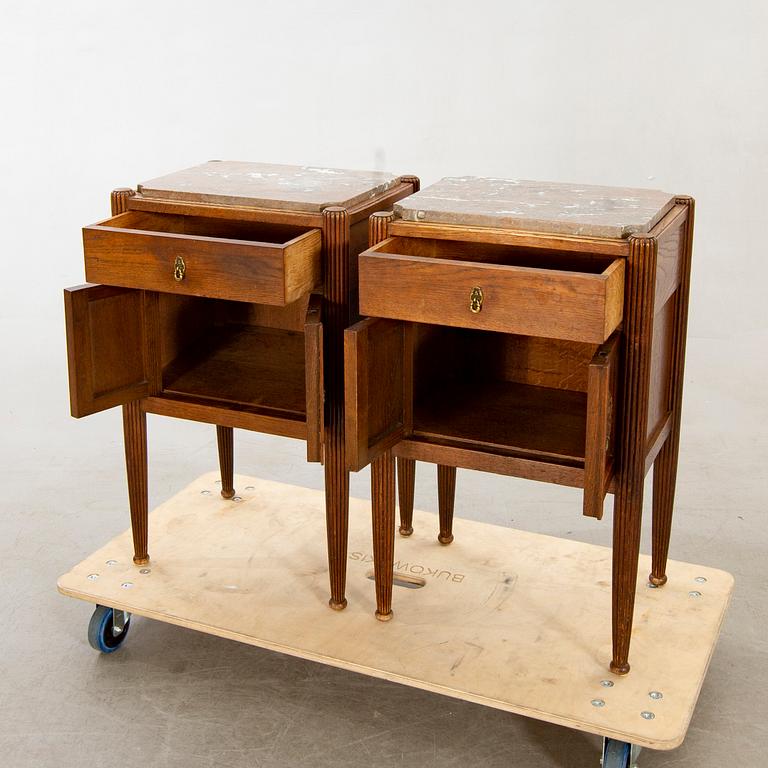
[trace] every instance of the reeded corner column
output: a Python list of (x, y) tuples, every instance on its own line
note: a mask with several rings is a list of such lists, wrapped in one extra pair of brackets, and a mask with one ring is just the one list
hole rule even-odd
[[(413, 514), (415, 483), (415, 460), (411, 459), (398, 457), (396, 461), (396, 471), (400, 520), (399, 533), (404, 536), (410, 536), (413, 532), (412, 520)], [(369, 247), (373, 247), (389, 237), (389, 225), (395, 219), (392, 212), (383, 211), (372, 214), (369, 218)], [(399, 181), (403, 183), (411, 183), (414, 187), (414, 191), (418, 191), (419, 185), (419, 179), (414, 176), (400, 176)]]
[(627, 674), (631, 668), (628, 662), (637, 581), (643, 500), (651, 361), (651, 351), (658, 244), (656, 238), (646, 235), (636, 235), (629, 238), (630, 252), (627, 260), (625, 282), (624, 339), (624, 376), (618, 438), (618, 471), (614, 506), (612, 588), (612, 619), (613, 653), (610, 669), (614, 674)]
[(234, 498), (235, 492), (233, 483), (234, 469), (234, 431), (232, 427), (218, 426), (217, 424), (216, 428), (218, 453), (221, 479), (221, 496), (228, 500)]
[(145, 565), (149, 563), (148, 546), (148, 480), (146, 414), (142, 409), (140, 400), (133, 400), (122, 407), (126, 466), (131, 523), (134, 548), (133, 562), (137, 565)]
[(411, 184), (413, 188), (413, 193), (419, 192), (420, 188), (420, 178), (414, 175), (409, 174), (403, 175), (398, 178), (398, 182), (405, 184)]
[(395, 509), (395, 461), (389, 449), (371, 462), (372, 516), (374, 573), (377, 609), (376, 618), (381, 621), (389, 621), (392, 617), (392, 592), (393, 588)]
[(344, 370), (343, 333), (347, 323), (349, 287), (349, 248), (350, 226), (348, 213), (344, 208), (333, 206), (323, 210), (324, 298), (324, 366), (326, 407), (325, 418), (324, 455), (327, 542), (331, 596), (328, 604), (336, 611), (346, 608), (345, 586), (348, 537), (349, 479), (345, 456), (344, 411)]
[(452, 530), (456, 482), (456, 467), (443, 465), (437, 465), (438, 497), (439, 523), (440, 529), (438, 539), (440, 544), (447, 545), (453, 542), (454, 538)]
[(369, 218), (368, 223), (369, 247), (373, 247), (389, 237), (389, 225), (394, 220), (394, 216), (392, 212), (383, 211), (373, 213)]
[(112, 216), (116, 216), (127, 211), (127, 202), (129, 198), (135, 195), (135, 191), (130, 188), (117, 188), (111, 192), (110, 200), (111, 204), (111, 210)]
[(397, 457), (397, 476), (399, 511), (400, 518), (399, 533), (403, 536), (410, 536), (414, 532), (412, 523), (415, 491), (415, 460), (412, 459)]
[(695, 206), (694, 198), (687, 196), (677, 196), (676, 203), (688, 206), (684, 235), (684, 244), (680, 268), (681, 283), (674, 298), (674, 324), (671, 357), (671, 368), (668, 393), (668, 407), (672, 420), (671, 431), (654, 462), (653, 479), (652, 558), (652, 568), (648, 581), (658, 587), (667, 583), (666, 567), (668, 556), (677, 476), (687, 329)]
[[(133, 562), (137, 565), (145, 565), (149, 562), (148, 547), (148, 480), (146, 416), (141, 407), (141, 401), (137, 400), (123, 405), (122, 409), (127, 481), (134, 552)], [(116, 216), (127, 211), (127, 202), (136, 192), (130, 188), (117, 188), (110, 193), (111, 215)]]

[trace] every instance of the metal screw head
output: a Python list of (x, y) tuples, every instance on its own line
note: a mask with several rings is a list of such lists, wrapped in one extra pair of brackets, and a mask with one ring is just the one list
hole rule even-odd
[(643, 719), (648, 720), (652, 720), (655, 718), (655, 714), (653, 712), (649, 711), (642, 711), (640, 714)]
[(591, 705), (595, 707), (601, 707), (605, 706), (605, 702), (604, 700), (599, 698), (596, 698), (591, 700)]
[(609, 688), (614, 686), (614, 682), (610, 680), (606, 679), (604, 679), (600, 681), (601, 686), (608, 688)]
[(138, 572), (145, 575), (151, 573), (151, 569), (149, 568), (143, 568)]
[(133, 587), (134, 586), (132, 582), (124, 582), (121, 584), (121, 588), (125, 589), (129, 589)]
[(661, 700), (663, 697), (663, 693), (659, 691), (649, 691), (649, 697), (654, 700)]
[(694, 581), (698, 583), (706, 583), (707, 581), (706, 577), (700, 576), (694, 578)]
[(203, 490), (199, 493), (201, 493), (201, 495), (210, 495), (210, 490), (209, 490), (205, 489), (207, 490)]
[(88, 581), (89, 580), (94, 581), (98, 579), (99, 578), (99, 574), (95, 573), (92, 573), (87, 576)]
[(108, 559), (105, 564), (108, 566), (113, 566), (118, 564), (118, 561), (113, 559)]
[(693, 590), (688, 593), (689, 597), (693, 598), (697, 598), (701, 597), (702, 593), (701, 592), (697, 590)]

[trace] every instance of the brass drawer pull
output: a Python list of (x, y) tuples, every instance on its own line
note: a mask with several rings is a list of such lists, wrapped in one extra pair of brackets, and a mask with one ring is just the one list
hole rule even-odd
[(480, 287), (473, 287), (470, 294), (470, 303), (469, 307), (471, 312), (477, 314), (481, 312), (484, 298), (483, 292)]
[(184, 260), (181, 256), (176, 256), (174, 264), (174, 270), (173, 272), (174, 278), (177, 282), (181, 282), (185, 278), (186, 266)]

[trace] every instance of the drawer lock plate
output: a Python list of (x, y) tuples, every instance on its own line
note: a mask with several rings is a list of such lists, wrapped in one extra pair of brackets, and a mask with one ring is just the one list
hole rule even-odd
[(186, 266), (184, 260), (181, 256), (176, 256), (174, 264), (174, 268), (173, 272), (174, 278), (177, 282), (181, 282), (185, 278)]
[(470, 303), (469, 307), (471, 312), (477, 314), (481, 312), (484, 298), (483, 292), (480, 287), (473, 287), (470, 294)]

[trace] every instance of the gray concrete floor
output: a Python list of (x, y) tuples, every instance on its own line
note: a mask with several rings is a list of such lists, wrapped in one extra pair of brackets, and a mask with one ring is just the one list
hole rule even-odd
[[(109, 762), (150, 767), (417, 766), (505, 766), (598, 766), (598, 738), (136, 617), (127, 647), (108, 658), (89, 649), (85, 635), (91, 607), (56, 594), (56, 577), (128, 525), (118, 410), (75, 421), (68, 418), (62, 349), (51, 347), (50, 366), (41, 372), (39, 355), (12, 342), (8, 359), (18, 360), (5, 376), (1, 466), (0, 572), (0, 764), (10, 766), (101, 766)], [(754, 358), (755, 338), (743, 342), (691, 340), (672, 557), (730, 570), (736, 577), (735, 595), (685, 743), (672, 753), (642, 753), (642, 768), (764, 765), (767, 720), (766, 611), (766, 440), (765, 355)], [(578, 491), (460, 470), (457, 495), (457, 515), (597, 543), (610, 541), (610, 514), (600, 523), (582, 518)], [(155, 505), (216, 464), (213, 428), (155, 417), (150, 421), (151, 503)], [(304, 463), (303, 446), (296, 442), (237, 431), (236, 471), (321, 488), (321, 468)], [(434, 468), (419, 464), (416, 499), (418, 508), (435, 509)], [(353, 477), (353, 494), (369, 498), (367, 471)], [(649, 550), (649, 530), (645, 524), (643, 550)]]

